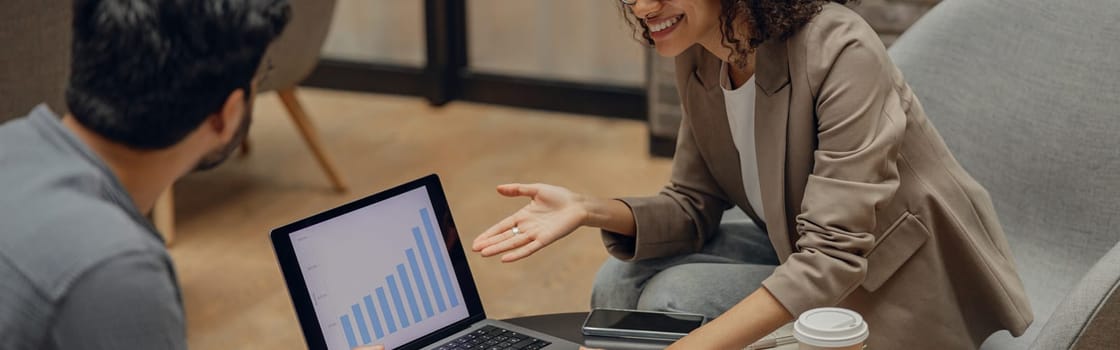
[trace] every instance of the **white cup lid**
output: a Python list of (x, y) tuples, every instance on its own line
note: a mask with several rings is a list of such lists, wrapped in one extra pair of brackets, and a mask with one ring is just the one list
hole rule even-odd
[(800, 315), (794, 326), (794, 336), (800, 343), (820, 347), (843, 347), (855, 345), (865, 341), (869, 334), (869, 330), (867, 325), (859, 314), (851, 310), (840, 308), (828, 307), (810, 310)]

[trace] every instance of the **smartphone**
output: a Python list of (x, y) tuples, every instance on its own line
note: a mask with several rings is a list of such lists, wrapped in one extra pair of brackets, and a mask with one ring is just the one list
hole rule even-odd
[(601, 308), (595, 308), (589, 314), (582, 327), (583, 334), (593, 336), (600, 336), (662, 340), (675, 340), (683, 337), (705, 323), (707, 317), (697, 314)]

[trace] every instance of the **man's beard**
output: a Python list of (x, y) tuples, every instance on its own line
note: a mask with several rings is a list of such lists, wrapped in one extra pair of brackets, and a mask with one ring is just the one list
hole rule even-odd
[(212, 169), (221, 164), (241, 145), (247, 136), (251, 122), (252, 110), (252, 104), (249, 100), (241, 122), (233, 137), (228, 143), (213, 150), (205, 155), (201, 159), (196, 165), (193, 171), (203, 171)]

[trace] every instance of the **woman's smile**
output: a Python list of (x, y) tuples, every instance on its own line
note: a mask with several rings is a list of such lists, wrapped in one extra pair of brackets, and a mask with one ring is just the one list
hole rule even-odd
[(660, 41), (666, 37), (678, 27), (685, 17), (684, 13), (679, 15), (660, 19), (647, 20), (646, 24), (649, 28), (651, 38), (656, 41)]

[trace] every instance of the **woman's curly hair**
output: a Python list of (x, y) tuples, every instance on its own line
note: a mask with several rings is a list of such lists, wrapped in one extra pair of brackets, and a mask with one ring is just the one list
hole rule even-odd
[[(723, 38), (723, 45), (731, 50), (731, 56), (727, 60), (742, 67), (747, 64), (746, 57), (765, 41), (772, 39), (786, 40), (819, 12), (823, 4), (829, 2), (845, 4), (856, 0), (720, 0), (720, 13), (721, 31)], [(620, 9), (628, 24), (636, 31), (641, 27), (640, 40), (651, 46), (655, 45), (647, 25), (633, 14), (630, 6), (622, 4)], [(747, 40), (736, 33), (735, 29), (738, 24), (746, 24), (750, 34)]]

